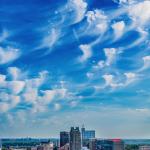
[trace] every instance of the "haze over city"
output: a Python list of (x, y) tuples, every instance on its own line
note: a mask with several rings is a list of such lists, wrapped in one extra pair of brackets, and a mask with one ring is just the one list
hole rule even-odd
[(150, 28), (150, 0), (0, 0), (0, 138), (25, 137), (58, 137), (60, 131), (68, 130), (72, 125), (81, 127), (84, 123), (88, 128), (96, 130), (96, 136), (104, 138), (150, 138), (150, 41), (150, 36), (149, 32)]

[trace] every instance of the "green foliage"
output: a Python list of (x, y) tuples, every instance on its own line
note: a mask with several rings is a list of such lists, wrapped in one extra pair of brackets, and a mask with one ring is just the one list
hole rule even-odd
[(2, 150), (7, 150), (7, 148), (3, 147), (2, 146)]
[(125, 150), (138, 150), (139, 148), (139, 146), (137, 145), (127, 145), (125, 148)]

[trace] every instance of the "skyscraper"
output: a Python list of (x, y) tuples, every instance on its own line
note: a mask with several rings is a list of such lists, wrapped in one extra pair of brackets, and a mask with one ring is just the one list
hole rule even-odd
[(88, 144), (90, 139), (94, 139), (95, 137), (95, 130), (86, 130), (84, 126), (81, 128), (82, 138), (82, 146), (87, 146), (87, 142)]
[(71, 127), (70, 134), (70, 150), (81, 150), (81, 134), (79, 128), (80, 127), (73, 128), (75, 127)]
[(85, 130), (85, 129), (84, 125), (81, 130), (82, 132), (82, 139), (90, 139), (95, 138), (95, 130)]
[(69, 132), (63, 131), (61, 132), (60, 133), (60, 147), (62, 147), (68, 143), (69, 143)]

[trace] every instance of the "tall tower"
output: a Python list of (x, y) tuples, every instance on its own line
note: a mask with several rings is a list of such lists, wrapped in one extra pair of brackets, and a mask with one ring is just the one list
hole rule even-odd
[(75, 127), (71, 127), (70, 134), (70, 150), (81, 150), (81, 134), (79, 128), (80, 127), (73, 128)]
[(63, 131), (61, 132), (60, 133), (60, 147), (62, 147), (68, 143), (69, 143), (69, 132)]
[(95, 130), (86, 130), (84, 126), (84, 124), (81, 129), (82, 137), (82, 146), (85, 147), (88, 145), (90, 139), (94, 139), (95, 137)]

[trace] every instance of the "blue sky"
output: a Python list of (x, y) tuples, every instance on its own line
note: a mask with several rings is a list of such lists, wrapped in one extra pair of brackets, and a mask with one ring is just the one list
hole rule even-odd
[(149, 33), (150, 13), (150, 0), (69, 0), (1, 0), (0, 3), (0, 130), (0, 137), (58, 137), (60, 130), (67, 130), (72, 126), (82, 126), (82, 124), (92, 129), (96, 129), (97, 137), (143, 138), (150, 138), (150, 92), (150, 37)]

